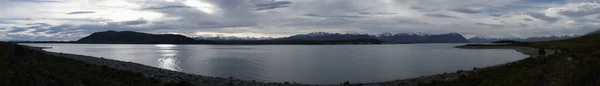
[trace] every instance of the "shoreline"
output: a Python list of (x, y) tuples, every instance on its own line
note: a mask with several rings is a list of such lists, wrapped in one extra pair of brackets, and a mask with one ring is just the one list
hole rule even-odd
[(136, 63), (131, 62), (127, 62), (121, 61), (90, 56), (72, 54), (56, 52), (51, 52), (43, 50), (43, 47), (39, 47), (23, 45), (36, 50), (52, 55), (65, 58), (72, 59), (99, 66), (104, 66), (115, 69), (133, 72), (137, 73), (141, 73), (144, 77), (157, 79), (164, 82), (169, 83), (180, 83), (182, 82), (190, 84), (194, 86), (224, 86), (222, 85), (229, 86), (315, 86), (313, 85), (303, 84), (284, 82), (286, 83), (272, 82), (245, 81), (244, 80), (236, 79), (232, 77), (227, 78), (219, 77), (201, 76), (203, 75), (190, 74), (182, 72), (174, 71), (158, 68)]
[[(247, 81), (233, 78), (233, 77), (226, 78), (222, 77), (214, 77), (191, 74), (175, 71), (158, 68), (140, 64), (131, 62), (127, 62), (97, 57), (73, 54), (54, 52), (44, 51), (45, 47), (37, 47), (33, 46), (23, 45), (52, 55), (63, 57), (101, 66), (108, 66), (106, 67), (122, 70), (143, 74), (143, 76), (150, 78), (154, 78), (160, 80), (164, 82), (185, 82), (195, 86), (201, 85), (222, 85), (245, 86), (334, 86), (337, 84), (322, 85), (304, 84), (285, 82), (269, 82)], [(427, 75), (418, 77), (379, 82), (363, 83), (349, 83), (349, 82), (338, 84), (337, 85), (379, 86), (399, 85), (406, 86), (418, 85), (420, 83), (430, 83), (436, 81), (446, 81), (453, 80), (461, 76), (465, 76), (478, 71), (479, 70), (484, 70), (487, 68), (512, 64), (513, 63), (521, 61), (519, 60), (510, 62), (482, 68), (474, 68), (471, 70), (458, 70), (455, 72), (446, 73), (431, 75)], [(469, 46), (464, 45), (460, 46), (456, 46), (455, 48), (468, 49), (513, 49), (518, 52), (522, 53), (531, 57), (538, 57), (537, 53), (538, 49), (534, 48), (517, 46)], [(556, 52), (552, 52), (547, 54), (552, 54)]]
[[(500, 64), (479, 68), (474, 67), (473, 69), (469, 70), (458, 70), (454, 72), (447, 73), (447, 72), (439, 74), (422, 76), (414, 78), (402, 79), (382, 82), (368, 83), (367, 84), (389, 85), (395, 85), (412, 86), (421, 84), (426, 83), (433, 83), (437, 81), (450, 81), (458, 78), (462, 76), (467, 76), (478, 72), (482, 70), (487, 70), (485, 69), (496, 67), (510, 65), (520, 62), (522, 60), (515, 60), (517, 61), (513, 61), (506, 63)], [(525, 47), (521, 46), (504, 46), (494, 45), (488, 46), (490, 45), (484, 45), (470, 46), (470, 44), (466, 44), (468, 45), (455, 46), (455, 48), (466, 49), (512, 49), (525, 55), (530, 56), (524, 58), (534, 58), (539, 56), (538, 53), (538, 48)], [(547, 54), (545, 55), (550, 55), (555, 53), (557, 53), (552, 50), (546, 49)]]

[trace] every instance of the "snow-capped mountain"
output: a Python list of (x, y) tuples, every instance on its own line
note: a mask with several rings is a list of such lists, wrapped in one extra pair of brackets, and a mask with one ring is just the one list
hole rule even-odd
[(336, 33), (318, 32), (314, 32), (312, 33), (304, 34), (300, 34), (288, 37), (286, 37), (281, 39), (286, 39), (303, 40), (340, 40), (357, 39), (376, 39), (375, 37), (367, 34), (354, 34), (350, 33), (344, 34)]
[(313, 33), (305, 34), (301, 34), (288, 37), (281, 39), (292, 39), (313, 40), (338, 40), (359, 39), (376, 39), (388, 42), (397, 43), (468, 43), (469, 41), (461, 35), (457, 33), (437, 34), (414, 33), (399, 33), (395, 34), (389, 33), (383, 33), (378, 35), (360, 34), (345, 34), (335, 33), (319, 32), (315, 32)]
[(228, 36), (221, 36), (211, 37), (207, 37), (197, 36), (199, 37), (194, 37), (194, 39), (199, 40), (270, 40), (275, 38), (269, 37), (244, 37)]
[(384, 33), (377, 35), (377, 38), (383, 41), (393, 42), (402, 43), (468, 43), (469, 41), (460, 34), (456, 33), (439, 34), (435, 34), (415, 33), (400, 33), (392, 35), (391, 33)]
[(578, 37), (575, 35), (573, 36), (556, 36), (538, 37), (520, 38), (513, 37), (509, 38), (493, 38), (481, 37), (477, 36), (469, 39), (469, 41), (477, 43), (490, 43), (496, 41), (506, 40), (510, 40), (524, 42), (532, 42), (545, 41), (549, 41), (558, 40), (567, 39), (575, 37)]

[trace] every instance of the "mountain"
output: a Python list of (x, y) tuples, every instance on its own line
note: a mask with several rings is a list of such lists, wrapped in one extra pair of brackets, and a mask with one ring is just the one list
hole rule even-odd
[(85, 37), (78, 40), (77, 43), (90, 43), (111, 44), (189, 44), (200, 43), (200, 42), (194, 39), (186, 37), (187, 36), (172, 34), (152, 34), (144, 33), (129, 31), (105, 31), (103, 32), (97, 32)]
[(244, 37), (246, 38), (238, 37), (195, 37), (195, 39), (186, 37), (187, 36), (172, 34), (152, 34), (129, 31), (106, 31), (102, 32), (97, 32), (80, 39), (75, 43), (89, 43), (112, 44), (370, 44), (393, 43), (465, 43), (469, 42), (468, 40), (458, 33), (439, 34), (434, 35), (419, 33), (400, 33), (396, 34), (386, 33), (378, 35), (360, 34), (350, 33), (342, 34), (338, 33), (316, 32), (305, 34), (300, 34), (287, 37), (277, 38), (260, 38)]
[(600, 34), (600, 29), (598, 29), (596, 30), (585, 34), (585, 35), (589, 35)]
[(199, 37), (194, 37), (194, 39), (199, 40), (268, 40), (273, 39), (275, 38), (269, 37), (244, 37), (228, 36), (223, 36), (209, 37), (197, 36)]
[(468, 40), (475, 43), (489, 43), (497, 41), (508, 40), (510, 40), (522, 42), (532, 42), (547, 41), (560, 40), (567, 39), (575, 37), (578, 37), (575, 35), (573, 36), (554, 36), (542, 37), (538, 37), (520, 38), (493, 38), (481, 37), (477, 36), (469, 39)]
[(419, 33), (400, 33), (396, 34), (386, 33), (382, 33), (377, 36), (377, 38), (383, 41), (385, 41), (397, 43), (469, 43), (470, 41), (468, 40), (460, 34), (456, 33), (438, 34), (433, 35), (429, 34)]
[(375, 37), (371, 36), (367, 34), (348, 34), (350, 33), (344, 34), (336, 33), (318, 32), (314, 32), (312, 33), (304, 34), (300, 34), (288, 37), (282, 38), (280, 39), (289, 40), (344, 40), (361, 39), (378, 39)]
[(368, 39), (379, 40), (392, 43), (468, 43), (469, 41), (461, 35), (457, 33), (439, 34), (434, 35), (421, 33), (397, 33), (399, 34), (383, 33), (378, 35), (360, 34), (348, 34), (350, 33), (344, 34), (337, 33), (317, 32), (312, 32), (314, 33), (305, 34), (301, 34), (283, 38), (279, 38), (285, 40), (292, 40), (290, 39), (299, 40), (342, 40), (363, 39)]

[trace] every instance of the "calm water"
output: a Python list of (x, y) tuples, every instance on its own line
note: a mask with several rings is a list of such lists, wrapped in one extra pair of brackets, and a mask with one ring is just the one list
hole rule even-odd
[(34, 46), (53, 47), (47, 51), (69, 53), (87, 55), (117, 60), (134, 62), (165, 69), (197, 74), (208, 76), (229, 77), (233, 77), (246, 80), (253, 80), (273, 82), (285, 82), (283, 81), (313, 84), (338, 84), (347, 81), (354, 83), (361, 82), (378, 82), (409, 78), (467, 69), (471, 69), (474, 67), (485, 67), (522, 59), (528, 56), (509, 49), (458, 49), (452, 47), (460, 44), (408, 44), (386, 45), (164, 45), (139, 45), (117, 44), (25, 44)]

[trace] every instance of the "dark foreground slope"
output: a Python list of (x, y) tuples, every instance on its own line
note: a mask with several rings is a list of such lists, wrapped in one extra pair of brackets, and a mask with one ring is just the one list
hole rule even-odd
[(107, 86), (126, 86), (130, 85), (143, 86), (148, 86), (165, 85), (168, 83), (163, 83), (157, 80), (143, 77), (141, 74), (112, 69), (105, 66), (98, 66), (75, 60), (49, 55), (45, 53), (34, 50), (30, 48), (14, 44), (0, 43), (0, 86), (74, 86), (78, 85)]
[(503, 65), (474, 70), (469, 72), (463, 72), (458, 78), (446, 80), (436, 80), (424, 82), (419, 82), (423, 85), (440, 85), (463, 86), (481, 85), (506, 86), (545, 86), (549, 85), (556, 86), (596, 86), (600, 84), (600, 35), (587, 35), (581, 37), (563, 40), (546, 42), (537, 42), (502, 45), (472, 45), (469, 47), (487, 47), (510, 46), (519, 46), (532, 47), (542, 49), (552, 49), (560, 52), (551, 55), (528, 58), (515, 62), (510, 63)]
[(310, 86), (308, 85), (284, 82), (286, 83), (267, 83), (251, 81), (243, 81), (238, 79), (230, 78), (211, 77), (189, 74), (152, 67), (134, 63), (79, 55), (47, 52), (41, 50), (15, 44), (5, 43), (0, 43), (0, 86)]

